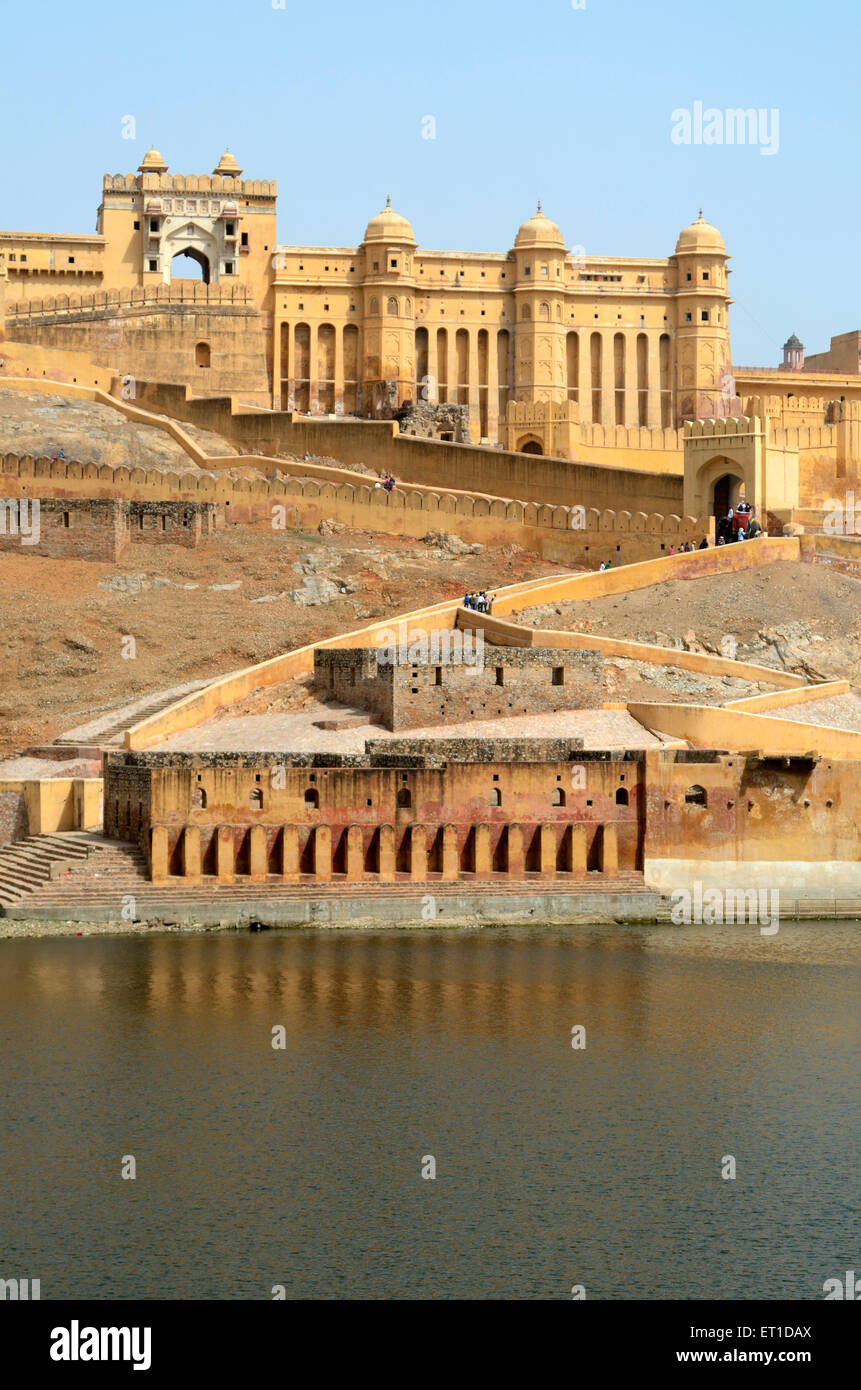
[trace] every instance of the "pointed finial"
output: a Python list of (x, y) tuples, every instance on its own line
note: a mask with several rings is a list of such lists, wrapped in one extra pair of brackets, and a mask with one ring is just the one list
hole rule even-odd
[(391, 208), (391, 199), (390, 195), (387, 195), (386, 206), (386, 208)]
[(537, 215), (542, 215), (542, 206), (540, 198), (537, 203)]
[(699, 209), (698, 220), (703, 220), (703, 210), (701, 206)]

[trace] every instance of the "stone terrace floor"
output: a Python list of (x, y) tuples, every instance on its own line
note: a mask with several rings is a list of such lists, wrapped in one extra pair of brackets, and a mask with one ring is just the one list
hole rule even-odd
[[(573, 710), (389, 731), (367, 717), (367, 723), (354, 723), (365, 711), (329, 702), (312, 701), (299, 711), (212, 718), (192, 729), (175, 734), (153, 747), (152, 752), (187, 751), (231, 751), (364, 753), (366, 740), (398, 738), (543, 738), (582, 738), (584, 749), (659, 747), (676, 741), (651, 733), (624, 710)], [(351, 727), (337, 730), (314, 728), (315, 721), (351, 719)]]

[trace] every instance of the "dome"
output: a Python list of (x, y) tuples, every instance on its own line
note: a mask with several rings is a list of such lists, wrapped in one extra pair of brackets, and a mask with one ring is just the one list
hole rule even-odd
[(234, 155), (228, 149), (226, 149), (217, 166), (213, 171), (213, 175), (240, 176), (242, 172)]
[(792, 333), (783, 346), (785, 348), (796, 348), (800, 349), (804, 346), (796, 334)]
[(164, 161), (159, 151), (152, 146), (145, 154), (141, 163), (138, 167), (139, 171), (143, 173), (163, 173), (167, 171), (168, 167)]
[(391, 207), (391, 201), (388, 197), (385, 208), (372, 219), (366, 227), (363, 242), (392, 240), (407, 241), (415, 244), (415, 238), (411, 224)]
[(542, 213), (540, 200), (535, 214), (520, 226), (515, 239), (515, 247), (554, 245), (564, 249), (564, 238), (559, 227)]
[(718, 229), (704, 219), (700, 208), (698, 219), (681, 231), (675, 249), (676, 253), (697, 251), (725, 253), (725, 245)]

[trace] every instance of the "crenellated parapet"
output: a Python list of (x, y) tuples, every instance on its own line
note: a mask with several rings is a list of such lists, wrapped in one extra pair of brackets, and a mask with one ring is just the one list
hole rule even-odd
[(277, 197), (277, 180), (253, 180), (227, 175), (189, 175), (162, 173), (129, 173), (125, 174), (104, 174), (103, 179), (103, 193), (150, 192), (217, 197), (260, 197), (273, 199)]
[(187, 304), (222, 305), (245, 305), (253, 302), (249, 287), (240, 283), (205, 284), (201, 282), (185, 281), (148, 286), (79, 294), (63, 294), (49, 297), (20, 300), (7, 303), (6, 316), (14, 325), (50, 319), (72, 319), (76, 317), (97, 317), (127, 309), (136, 309), (157, 306)]

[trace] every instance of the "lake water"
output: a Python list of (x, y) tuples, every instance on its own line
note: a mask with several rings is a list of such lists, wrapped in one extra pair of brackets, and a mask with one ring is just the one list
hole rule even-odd
[[(786, 924), (770, 939), (747, 927), (620, 927), (29, 939), (0, 941), (0, 1034), (3, 1098), (0, 1179), (0, 1277), (40, 1278), (42, 1298), (268, 1299), (280, 1283), (289, 1298), (569, 1298), (576, 1283), (592, 1298), (822, 1298), (822, 1282), (857, 1266), (857, 1131), (859, 924)], [(135, 1156), (136, 1179), (121, 1178), (123, 1155)], [(738, 1176), (722, 1180), (721, 1161), (732, 1155)], [(585, 1027), (585, 1048), (572, 1049), (572, 1027)], [(436, 1178), (421, 1177), (423, 1157), (435, 1159)], [(284, 1050), (271, 1047), (277, 1025), (287, 1030)]]

